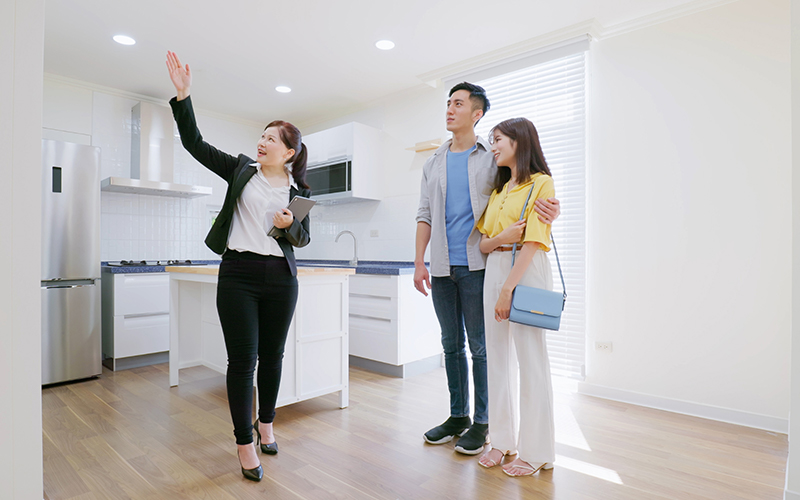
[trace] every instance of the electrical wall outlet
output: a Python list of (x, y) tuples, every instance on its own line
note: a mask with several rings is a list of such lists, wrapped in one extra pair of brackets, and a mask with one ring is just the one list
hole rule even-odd
[(610, 341), (599, 341), (595, 342), (595, 348), (597, 351), (604, 352), (612, 352), (612, 342)]
[(375, 229), (371, 229), (373, 230), (370, 230), (370, 237), (377, 238), (375, 237), (379, 237), (379, 230)]

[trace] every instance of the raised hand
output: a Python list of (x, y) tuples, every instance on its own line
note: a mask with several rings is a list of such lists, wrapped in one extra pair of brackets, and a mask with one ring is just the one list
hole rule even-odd
[(188, 64), (183, 67), (178, 57), (174, 52), (168, 51), (166, 63), (170, 76), (171, 80), (177, 91), (177, 99), (182, 100), (189, 96), (192, 79), (191, 71)]

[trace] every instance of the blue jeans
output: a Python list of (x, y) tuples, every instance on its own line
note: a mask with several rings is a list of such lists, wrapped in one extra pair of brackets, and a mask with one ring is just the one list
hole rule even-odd
[(445, 366), (450, 395), (451, 417), (469, 417), (469, 369), (466, 352), (465, 342), (468, 338), (472, 359), (475, 408), (474, 423), (488, 424), (487, 401), (488, 397), (483, 305), (484, 270), (476, 271), (469, 271), (468, 266), (450, 266), (450, 277), (432, 277), (432, 299), (442, 332), (441, 337), (445, 358)]

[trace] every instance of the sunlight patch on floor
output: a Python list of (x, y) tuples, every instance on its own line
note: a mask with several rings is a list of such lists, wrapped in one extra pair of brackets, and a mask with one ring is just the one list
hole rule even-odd
[(555, 463), (556, 467), (570, 470), (587, 475), (619, 485), (624, 485), (618, 473), (613, 470), (557, 454)]
[(586, 451), (592, 451), (577, 421), (571, 408), (565, 405), (554, 404), (555, 433), (555, 442)]
[(571, 378), (560, 376), (554, 375), (551, 377), (554, 392), (565, 394), (573, 394), (578, 392), (578, 387), (579, 381)]

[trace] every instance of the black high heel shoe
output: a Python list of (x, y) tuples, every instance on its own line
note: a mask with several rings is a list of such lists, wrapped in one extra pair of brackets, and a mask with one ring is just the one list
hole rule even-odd
[(257, 442), (260, 446), (262, 453), (272, 455), (276, 455), (278, 452), (278, 446), (276, 441), (272, 443), (266, 444), (261, 443), (261, 435), (258, 426), (259, 421), (257, 419), (254, 423), (254, 428), (257, 435)]
[[(245, 478), (249, 480), (258, 482), (262, 480), (263, 474), (263, 469), (260, 464), (256, 468), (250, 469), (245, 469), (241, 464), (241, 460), (239, 456), (239, 460), (242, 474)], [(237, 458), (239, 453), (237, 448)]]

